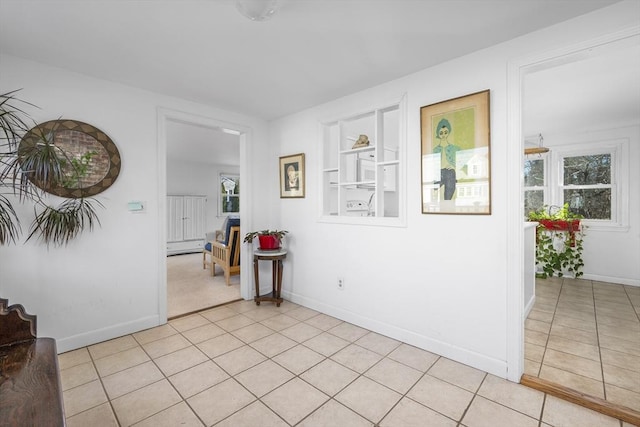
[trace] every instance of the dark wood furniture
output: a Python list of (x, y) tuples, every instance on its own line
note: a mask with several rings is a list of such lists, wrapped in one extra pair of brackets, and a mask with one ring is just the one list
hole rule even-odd
[[(258, 250), (254, 251), (254, 268), (255, 282), (256, 296), (254, 300), (258, 306), (261, 301), (270, 301), (275, 302), (278, 308), (283, 301), (281, 297), (282, 276), (283, 272), (283, 265), (282, 261), (286, 258), (287, 251), (283, 249), (278, 249), (276, 250)], [(272, 292), (261, 296), (259, 294), (260, 290), (259, 279), (259, 266), (258, 264), (260, 260), (265, 260), (272, 261)]]
[(18, 304), (9, 306), (8, 300), (0, 298), (0, 426), (41, 426), (52, 427), (65, 426), (62, 390), (60, 379), (56, 344), (53, 338), (36, 338), (36, 317), (25, 313), (23, 306)]

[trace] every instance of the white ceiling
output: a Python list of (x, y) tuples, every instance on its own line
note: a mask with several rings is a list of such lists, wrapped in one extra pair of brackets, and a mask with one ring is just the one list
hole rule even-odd
[(640, 121), (640, 37), (636, 37), (583, 52), (571, 61), (532, 73), (525, 77), (523, 104), (523, 135), (549, 134), (608, 128), (618, 125), (628, 125)]
[[(609, 5), (616, 0), (280, 0), (281, 8), (268, 22), (251, 22), (238, 13), (232, 0), (0, 0), (0, 52), (30, 59), (104, 79), (264, 118), (270, 120), (362, 90), (466, 54)], [(191, 129), (195, 142), (226, 135), (219, 131), (207, 136), (199, 129)], [(180, 147), (174, 154), (186, 155), (190, 138), (182, 133)], [(561, 91), (547, 86), (534, 92), (547, 95)], [(550, 108), (555, 102), (541, 101), (545, 111), (555, 117)], [(613, 87), (623, 76), (619, 74), (607, 84)], [(577, 110), (578, 103), (572, 103), (565, 111)], [(591, 99), (605, 97), (606, 93), (591, 94)], [(563, 83), (562, 90), (567, 91), (572, 87)], [(576, 84), (575, 73), (567, 70)]]
[(239, 136), (223, 132), (223, 130), (169, 120), (166, 128), (167, 150), (167, 157), (172, 160), (230, 166), (240, 166), (240, 153)]

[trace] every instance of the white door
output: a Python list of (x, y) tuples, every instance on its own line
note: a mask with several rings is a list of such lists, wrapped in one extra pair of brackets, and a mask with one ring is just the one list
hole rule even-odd
[(183, 241), (183, 209), (184, 201), (183, 197), (173, 196), (167, 196), (167, 242)]
[(205, 203), (206, 199), (204, 197), (190, 196), (185, 196), (184, 198), (183, 219), (184, 217), (183, 224), (184, 224), (183, 231), (183, 240), (196, 240), (203, 239), (205, 234)]

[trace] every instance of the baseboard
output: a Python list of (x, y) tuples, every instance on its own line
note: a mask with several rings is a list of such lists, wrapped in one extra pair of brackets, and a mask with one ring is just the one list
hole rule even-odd
[(585, 274), (581, 278), (583, 279), (602, 282), (605, 282), (613, 284), (618, 284), (632, 286), (640, 287), (640, 279), (636, 279), (622, 278), (606, 276), (590, 274)]
[(535, 303), (536, 298), (534, 294), (532, 297), (526, 305), (524, 311), (524, 319), (527, 319)]
[(435, 339), (386, 323), (349, 311), (283, 290), (282, 294), (285, 299), (358, 326), (422, 349), (503, 378), (507, 379), (507, 366), (506, 361), (497, 359)]
[(56, 340), (58, 354), (62, 353), (116, 338), (160, 325), (160, 319), (158, 315), (154, 315), (132, 321), (111, 326)]
[(600, 398), (583, 393), (547, 380), (523, 374), (520, 383), (526, 386), (570, 402), (635, 425), (640, 426), (640, 412), (634, 410), (622, 405), (615, 404)]

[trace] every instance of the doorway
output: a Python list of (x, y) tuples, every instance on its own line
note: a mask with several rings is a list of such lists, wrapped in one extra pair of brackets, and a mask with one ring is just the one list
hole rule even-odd
[[(224, 219), (218, 208), (220, 173), (241, 176), (246, 169), (246, 146), (250, 137), (247, 126), (220, 121), (216, 119), (160, 108), (158, 114), (159, 213), (160, 217), (159, 244), (159, 313), (164, 320), (241, 298), (248, 298), (250, 294), (246, 263), (241, 264), (241, 275), (236, 277), (228, 288), (220, 271), (216, 269), (216, 277), (211, 277), (209, 267), (203, 268), (202, 246), (207, 232), (214, 232), (221, 227)], [(192, 236), (182, 241), (168, 243), (169, 227), (169, 195), (182, 195), (186, 197), (205, 200), (204, 218), (196, 238)], [(244, 185), (239, 197), (241, 206), (246, 206), (251, 190), (250, 186)], [(179, 295), (184, 308), (171, 307), (170, 295)], [(249, 219), (241, 210), (240, 215), (242, 223), (250, 227)], [(172, 285), (176, 285), (180, 288), (176, 293)]]
[[(610, 283), (605, 280), (584, 280), (553, 278), (546, 280), (538, 280), (536, 284), (536, 304), (524, 325), (524, 383), (548, 392), (547, 387), (563, 390), (569, 396), (583, 396), (593, 403), (592, 409), (601, 410), (607, 407), (639, 411), (640, 383), (628, 380), (638, 376), (637, 332), (640, 328), (635, 306), (638, 299), (638, 288)], [(606, 62), (606, 67), (612, 70), (629, 69), (627, 61), (616, 63), (613, 59), (616, 55), (624, 60), (626, 56), (638, 57), (638, 29), (633, 29), (566, 49), (560, 56), (557, 51), (545, 57), (531, 58), (515, 66), (514, 71), (519, 77), (509, 86), (516, 91), (516, 87), (523, 89), (512, 99), (524, 97), (518, 100), (522, 121), (515, 120), (519, 129), (510, 129), (519, 142), (527, 136), (539, 133), (545, 122), (553, 121), (550, 130), (556, 133), (584, 131), (576, 116), (552, 111), (556, 107), (572, 113), (584, 104), (576, 96), (571, 99), (554, 99), (554, 94), (563, 92), (562, 85), (568, 83), (559, 79), (570, 66), (573, 80), (588, 74), (586, 70), (578, 71), (580, 66), (599, 61)], [(595, 79), (583, 82), (584, 92), (591, 89), (596, 85), (610, 91), (617, 79), (601, 72)], [(620, 99), (614, 104), (606, 105), (604, 96), (595, 95), (592, 100), (598, 104), (598, 110), (607, 109), (619, 112)], [(592, 131), (594, 123), (606, 123), (602, 111), (596, 120), (592, 118), (587, 130)], [(540, 78), (544, 74), (544, 90), (540, 90)], [(619, 120), (620, 126), (629, 125), (629, 121)], [(635, 70), (632, 75), (637, 76), (640, 70)], [(570, 127), (560, 128), (558, 123)], [(572, 109), (567, 109), (566, 105), (573, 105)], [(630, 328), (626, 332), (622, 325)], [(626, 342), (630, 344), (625, 351)], [(520, 142), (520, 151), (524, 148)]]
[[(230, 175), (240, 177), (240, 136), (236, 133), (216, 127), (205, 126), (168, 119), (166, 129), (167, 151), (167, 195), (172, 203), (169, 203), (167, 255), (167, 303), (168, 317), (172, 318), (240, 299), (240, 276), (233, 276), (229, 286), (224, 282), (220, 268), (215, 266), (217, 276), (211, 276), (211, 265), (203, 262), (202, 247), (209, 242), (205, 237), (214, 235), (216, 230), (221, 230), (227, 213), (221, 202), (220, 177)], [(183, 205), (183, 214), (175, 213), (176, 205)], [(237, 203), (234, 210), (239, 214)], [(235, 194), (239, 195), (239, 187)]]

